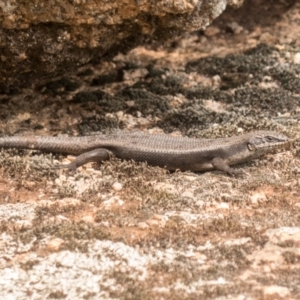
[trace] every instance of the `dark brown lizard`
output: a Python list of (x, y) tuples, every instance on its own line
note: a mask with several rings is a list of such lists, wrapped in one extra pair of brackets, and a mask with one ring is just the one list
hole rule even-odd
[(40, 136), (8, 136), (0, 137), (0, 148), (34, 149), (49, 152), (65, 153), (78, 155), (76, 159), (69, 164), (58, 166), (65, 168), (74, 169), (88, 162), (98, 162), (109, 159), (110, 155), (114, 155), (119, 158), (129, 160), (144, 161), (151, 165), (164, 167), (170, 170), (177, 170), (206, 171), (215, 169), (224, 171), (231, 175), (234, 175), (241, 172), (230, 167), (232, 165), (247, 161), (264, 154), (289, 142), (289, 138), (279, 133), (270, 131), (255, 131), (240, 135), (227, 138), (207, 139), (202, 139), (183, 137), (177, 137), (163, 134), (127, 133), (122, 132), (114, 134), (104, 135), (100, 134), (80, 137), (70, 137), (60, 136), (56, 137)]

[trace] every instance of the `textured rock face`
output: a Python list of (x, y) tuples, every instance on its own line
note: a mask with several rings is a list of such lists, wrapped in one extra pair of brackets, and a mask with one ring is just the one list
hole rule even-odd
[(191, 31), (204, 28), (214, 19), (221, 14), (227, 5), (238, 6), (242, 5), (243, 0), (163, 0), (156, 1), (150, 0), (117, 0), (113, 1), (101, 0), (17, 0), (0, 0), (0, 84), (7, 86), (8, 83), (21, 84), (31, 78), (64, 72), (93, 59), (124, 50), (153, 39), (164, 41), (173, 37), (185, 31)]

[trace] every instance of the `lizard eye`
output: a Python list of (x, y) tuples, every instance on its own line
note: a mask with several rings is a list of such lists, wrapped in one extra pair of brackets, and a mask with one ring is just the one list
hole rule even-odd
[(247, 146), (249, 150), (250, 151), (254, 151), (255, 150), (255, 146), (251, 143), (248, 143)]
[(268, 136), (265, 138), (267, 142), (273, 142), (275, 139), (273, 137), (269, 136)]

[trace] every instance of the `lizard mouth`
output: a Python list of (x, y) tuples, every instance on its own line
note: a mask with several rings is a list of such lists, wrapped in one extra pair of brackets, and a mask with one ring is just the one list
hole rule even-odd
[(248, 150), (252, 152), (259, 151), (267, 151), (284, 147), (288, 145), (290, 145), (291, 142), (289, 138), (283, 135), (279, 136), (257, 136), (251, 141), (247, 144), (247, 146)]
[(280, 149), (287, 149), (291, 146), (291, 142), (288, 138), (286, 141), (283, 141), (270, 144), (264, 145), (260, 145), (253, 149), (253, 144), (252, 147), (252, 151), (249, 147), (247, 148), (251, 151), (267, 152), (275, 152)]

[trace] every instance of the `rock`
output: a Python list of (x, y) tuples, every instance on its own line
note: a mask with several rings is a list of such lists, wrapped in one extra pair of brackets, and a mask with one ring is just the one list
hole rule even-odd
[(287, 299), (286, 297), (290, 296), (290, 292), (288, 288), (282, 286), (278, 286), (274, 285), (272, 286), (267, 286), (263, 288), (263, 292), (265, 296), (272, 296), (272, 299), (284, 298)]
[(300, 64), (300, 52), (297, 52), (294, 56), (294, 63), (296, 64)]
[(124, 203), (124, 201), (117, 196), (114, 196), (109, 199), (102, 202), (102, 205), (107, 209), (111, 208), (116, 207), (122, 206)]
[(105, 0), (91, 1), (74, 1), (60, 0), (20, 1), (9, 0), (0, 2), (0, 79), (0, 89), (7, 89), (8, 84), (28, 84), (29, 80), (38, 78), (42, 75), (54, 75), (60, 72), (66, 72), (88, 62), (92, 59), (99, 59), (105, 54), (113, 55), (120, 51), (125, 51), (139, 44), (140, 45), (150, 40), (164, 41), (169, 40), (183, 32), (203, 29), (208, 25), (225, 10), (227, 4), (237, 7), (242, 5), (243, 0), (183, 0), (179, 1), (167, 0), (154, 1), (148, 0), (127, 1), (123, 0), (109, 1)]
[(266, 235), (269, 237), (269, 241), (275, 244), (282, 243), (286, 242), (287, 240), (291, 240), (295, 242), (299, 242), (300, 240), (300, 227), (281, 227), (279, 228), (273, 228), (266, 231)]
[(112, 186), (113, 190), (117, 191), (121, 191), (123, 187), (121, 183), (119, 182), (115, 182)]
[(58, 251), (64, 242), (64, 240), (60, 238), (54, 238), (52, 239), (51, 239), (47, 245), (47, 248), (51, 251)]

